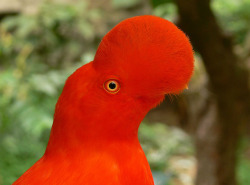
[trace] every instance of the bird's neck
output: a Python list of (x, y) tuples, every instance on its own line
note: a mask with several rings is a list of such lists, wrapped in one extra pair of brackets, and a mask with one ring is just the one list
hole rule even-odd
[(73, 117), (64, 118), (61, 116), (57, 117), (55, 116), (48, 145), (46, 150), (46, 154), (59, 152), (60, 153), (67, 153), (83, 151), (87, 151), (87, 149), (93, 149), (92, 146), (97, 146), (100, 148), (110, 146), (117, 146), (122, 143), (125, 145), (134, 145), (140, 147), (138, 139), (138, 130), (141, 120), (142, 119), (133, 119), (136, 118), (143, 118), (144, 115), (139, 116), (137, 115), (132, 119), (118, 119), (114, 118), (116, 122), (109, 120), (107, 116), (105, 117), (94, 117), (94, 119), (90, 119), (88, 115), (79, 118)]
[[(122, 104), (117, 105), (115, 104), (100, 104), (96, 107), (93, 107), (92, 104), (88, 103), (77, 105), (72, 103), (70, 104), (62, 104), (64, 99), (60, 97), (55, 110), (54, 121), (52, 128), (48, 145), (45, 153), (54, 153), (58, 151), (63, 152), (68, 152), (76, 150), (83, 150), (92, 145), (104, 146), (122, 143), (135, 144), (136, 146), (140, 146), (138, 140), (138, 129), (141, 122), (147, 113), (151, 108), (152, 103), (148, 100), (143, 103), (141, 99), (140, 102), (133, 101), (129, 99)], [(152, 101), (157, 103), (164, 98), (164, 96)]]

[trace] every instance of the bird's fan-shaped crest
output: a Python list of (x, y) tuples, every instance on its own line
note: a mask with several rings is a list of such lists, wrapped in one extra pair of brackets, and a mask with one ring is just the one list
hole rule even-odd
[[(184, 89), (192, 74), (193, 68), (193, 53), (191, 44), (185, 34), (172, 23), (164, 19), (154, 16), (140, 16), (127, 19), (116, 26), (104, 37), (98, 48), (94, 61), (94, 65), (98, 71), (98, 69), (106, 70), (111, 72), (115, 71), (129, 80), (130, 79), (135, 82), (146, 83), (141, 85), (142, 90), (146, 87), (149, 89), (155, 89), (161, 91), (172, 93), (176, 93)], [(148, 79), (151, 84), (146, 84)], [(137, 89), (140, 89), (138, 85), (137, 83)]]

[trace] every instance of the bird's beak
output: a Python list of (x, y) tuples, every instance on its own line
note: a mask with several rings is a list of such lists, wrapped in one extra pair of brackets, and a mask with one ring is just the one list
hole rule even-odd
[(188, 85), (186, 83), (185, 89), (188, 89)]

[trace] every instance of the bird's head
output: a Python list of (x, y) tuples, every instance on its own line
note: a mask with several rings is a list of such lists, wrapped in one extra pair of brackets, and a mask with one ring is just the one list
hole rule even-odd
[(96, 137), (130, 137), (130, 135), (137, 135), (137, 130), (141, 121), (149, 110), (161, 102), (166, 94), (176, 94), (182, 91), (187, 85), (191, 77), (193, 71), (194, 61), (192, 47), (188, 39), (183, 32), (178, 29), (174, 24), (164, 19), (154, 16), (140, 16), (131, 18), (125, 20), (113, 28), (102, 40), (93, 61), (83, 66), (74, 72), (68, 79), (56, 107), (55, 120), (52, 132), (65, 135), (69, 132), (76, 137), (87, 138)]

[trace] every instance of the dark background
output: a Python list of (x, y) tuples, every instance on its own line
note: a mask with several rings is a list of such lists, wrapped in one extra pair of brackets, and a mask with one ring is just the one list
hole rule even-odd
[(76, 68), (92, 60), (101, 38), (115, 25), (126, 18), (138, 15), (151, 14), (165, 18), (177, 24), (189, 37), (194, 47), (195, 53), (195, 72), (187, 90), (182, 94), (175, 97), (167, 97), (160, 107), (153, 110), (148, 114), (140, 128), (139, 137), (152, 169), (157, 185), (250, 185), (250, 85), (249, 81), (250, 57), (250, 0), (125, 0), (86, 0), (82, 1), (70, 0), (59, 1), (55, 0), (1, 0), (0, 5), (0, 185), (7, 185), (13, 182), (43, 155), (48, 139), (53, 118), (54, 107), (66, 79)]

